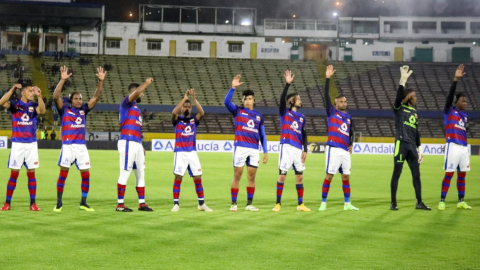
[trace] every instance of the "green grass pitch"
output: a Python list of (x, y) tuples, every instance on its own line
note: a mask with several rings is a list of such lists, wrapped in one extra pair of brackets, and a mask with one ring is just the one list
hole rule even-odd
[[(447, 209), (442, 212), (437, 210), (443, 172), (442, 168), (443, 156), (427, 156), (421, 168), (424, 201), (433, 211), (414, 210), (415, 199), (410, 172), (406, 164), (400, 181), (398, 194), (399, 212), (390, 211), (390, 180), (394, 159), (390, 156), (353, 155), (351, 180), (352, 202), (360, 212), (343, 212), (343, 194), (339, 175), (335, 176), (331, 186), (327, 212), (318, 212), (321, 200), (321, 188), (325, 173), (325, 155), (309, 155), (306, 162), (304, 202), (313, 211), (306, 213), (296, 212), (296, 195), (293, 172), (288, 174), (280, 213), (270, 211), (275, 205), (278, 155), (269, 154), (269, 164), (259, 167), (254, 205), (260, 208), (260, 212), (246, 212), (243, 207), (246, 202), (246, 176), (242, 179), (239, 197), (239, 213), (229, 212), (230, 200), (230, 183), (233, 175), (231, 153), (198, 153), (204, 170), (203, 181), (206, 203), (215, 211), (211, 213), (198, 212), (194, 184), (190, 177), (185, 177), (181, 189), (180, 200), (181, 212), (172, 213), (173, 153), (146, 152), (146, 201), (156, 211), (149, 213), (136, 211), (137, 201), (134, 176), (130, 176), (125, 197), (127, 206), (135, 209), (133, 213), (115, 213), (116, 197), (116, 184), (119, 172), (118, 151), (91, 151), (91, 184), (88, 202), (96, 212), (82, 212), (77, 209), (80, 198), (80, 176), (76, 168), (72, 168), (66, 182), (63, 211), (57, 214), (52, 211), (56, 201), (56, 182), (59, 170), (57, 165), (59, 150), (40, 150), (40, 167), (37, 171), (37, 200), (41, 212), (28, 211), (28, 193), (25, 169), (21, 171), (13, 198), (11, 211), (0, 213), (0, 269), (362, 269), (467, 269), (480, 268), (480, 253), (478, 248), (480, 237), (480, 183), (480, 156), (471, 156), (472, 171), (467, 174), (466, 201), (473, 207), (471, 211), (456, 209), (457, 192), (454, 178), (447, 199)], [(10, 170), (3, 166), (0, 182), (0, 200), (4, 200)], [(0, 161), (6, 165), (10, 150), (0, 150)]]

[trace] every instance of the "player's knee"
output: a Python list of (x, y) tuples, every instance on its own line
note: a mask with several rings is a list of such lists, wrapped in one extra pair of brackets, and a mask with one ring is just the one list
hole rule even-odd
[(282, 176), (286, 176), (288, 172), (285, 170), (283, 170), (279, 169), (279, 175)]
[(179, 181), (183, 181), (182, 180), (183, 177), (179, 175), (175, 175), (175, 180)]
[(201, 180), (201, 176), (193, 176), (193, 179), (194, 181)]
[(342, 181), (349, 181), (350, 179), (350, 175), (342, 175)]
[(300, 172), (296, 171), (295, 170), (295, 175), (298, 176), (299, 176), (303, 175), (303, 171)]
[(329, 181), (332, 181), (333, 177), (333, 174), (328, 174), (327, 172), (325, 179)]

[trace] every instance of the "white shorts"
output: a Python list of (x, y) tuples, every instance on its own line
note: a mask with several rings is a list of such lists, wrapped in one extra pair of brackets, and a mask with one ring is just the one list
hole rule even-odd
[(91, 168), (89, 155), (85, 144), (67, 144), (62, 146), (60, 157), (58, 163), (59, 166), (69, 168), (74, 162), (78, 170), (85, 170)]
[(192, 176), (190, 177), (202, 175), (202, 171), (200, 162), (196, 151), (191, 151), (189, 152), (175, 152), (174, 163), (174, 172), (172, 172), (176, 175), (184, 176), (185, 173), (188, 168), (189, 175)]
[(302, 150), (293, 146), (289, 144), (281, 144), (279, 158), (278, 166), (279, 170), (283, 171), (287, 171), (293, 168), (294, 172), (303, 172), (305, 169), (305, 164), (301, 162)]
[(339, 171), (341, 174), (350, 175), (351, 171), (351, 157), (349, 152), (343, 149), (337, 147), (333, 147), (326, 145), (326, 173), (331, 174), (335, 174)]
[(27, 143), (12, 142), (11, 150), (7, 167), (11, 169), (21, 169), (24, 164), (27, 169), (34, 169), (39, 168), (38, 147), (37, 142)]
[(246, 165), (245, 164), (250, 167), (253, 167), (258, 168), (259, 164), (259, 150), (257, 149), (236, 146), (234, 151), (233, 158), (233, 166), (236, 167), (243, 167)]
[(133, 169), (137, 169), (144, 170), (145, 166), (145, 160), (144, 149), (141, 143), (135, 142), (136, 141), (119, 140), (117, 144), (118, 149), (120, 156), (120, 169), (129, 171)]
[(445, 154), (444, 170), (447, 172), (455, 172), (456, 169), (461, 172), (465, 172), (470, 171), (470, 163), (469, 150), (468, 146), (463, 146), (458, 144), (452, 143), (446, 143)]

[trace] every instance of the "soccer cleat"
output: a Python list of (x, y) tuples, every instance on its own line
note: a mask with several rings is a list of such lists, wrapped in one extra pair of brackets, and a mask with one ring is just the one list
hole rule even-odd
[(174, 206), (171, 210), (171, 212), (177, 212), (181, 209), (180, 208), (178, 204), (174, 204)]
[(132, 212), (132, 209), (131, 209), (127, 207), (123, 204), (118, 204), (116, 207), (116, 211), (123, 212)]
[(55, 206), (53, 210), (55, 212), (61, 212), (63, 207), (57, 208), (57, 206)]
[(458, 210), (459, 209), (463, 209), (470, 210), (472, 209), (472, 207), (468, 205), (464, 200), (463, 202), (459, 202), (457, 205)]
[(297, 211), (311, 212), (309, 211), (312, 211), (308, 208), (302, 203), (303, 204), (298, 205), (297, 207)]
[(397, 203), (391, 203), (390, 211), (391, 210), (398, 211), (399, 209), (397, 205)]
[(354, 207), (350, 202), (348, 204), (347, 202), (344, 206), (344, 211), (359, 211), (359, 208)]
[(260, 210), (252, 205), (247, 205), (245, 209), (249, 211), (255, 212)]
[(213, 212), (213, 210), (209, 208), (206, 204), (202, 204), (204, 205), (198, 205), (198, 210), (201, 211), (209, 212)]
[(445, 202), (439, 202), (438, 209), (438, 210), (442, 211), (445, 210)]
[(91, 212), (91, 211), (95, 211), (94, 209), (89, 206), (85, 204), (86, 205), (80, 205), (79, 208), (81, 210)]
[(423, 210), (427, 210), (430, 211), (431, 209), (431, 208), (427, 206), (422, 202), (421, 203), (417, 203), (415, 209)]
[(153, 209), (149, 207), (148, 206), (147, 204), (143, 203), (141, 204), (139, 204), (138, 210), (141, 211), (146, 211), (150, 212), (154, 210)]
[(326, 211), (327, 207), (327, 203), (326, 202), (322, 202), (320, 207), (319, 210), (320, 211)]
[(11, 208), (10, 204), (5, 202), (3, 208), (2, 206), (1, 211), (7, 211), (11, 209)]
[(277, 203), (273, 209), (272, 210), (272, 211), (277, 212), (279, 212), (281, 210), (281, 206), (280, 203)]
[(35, 204), (37, 203), (33, 203), (30, 207), (30, 210), (33, 211), (40, 211), (40, 207), (39, 209), (38, 206)]
[(235, 212), (237, 212), (237, 204), (232, 204), (230, 208), (230, 211)]

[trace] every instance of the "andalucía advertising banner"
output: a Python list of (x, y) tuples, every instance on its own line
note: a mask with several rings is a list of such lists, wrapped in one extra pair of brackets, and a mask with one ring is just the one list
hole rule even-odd
[[(395, 143), (354, 143), (353, 154), (374, 154), (393, 155), (395, 151)], [(445, 144), (422, 144), (422, 150), (424, 155), (445, 155)], [(472, 146), (468, 145), (469, 149), (469, 153)]]
[[(196, 143), (197, 152), (234, 152), (234, 141), (218, 140), (197, 140)], [(152, 139), (152, 151), (174, 152), (175, 140), (161, 139)], [(278, 141), (270, 142), (268, 140), (267, 145), (268, 153), (280, 153), (280, 145)], [(259, 152), (264, 152), (261, 148)]]

